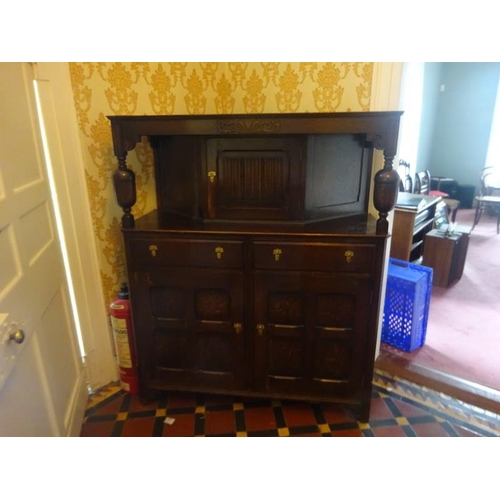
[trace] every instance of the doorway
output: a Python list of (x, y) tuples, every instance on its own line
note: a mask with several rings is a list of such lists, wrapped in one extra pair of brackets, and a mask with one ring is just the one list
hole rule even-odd
[[(429, 169), (432, 175), (452, 176), (461, 184), (478, 184), (480, 170), (485, 164), (497, 92), (500, 67), (499, 63), (405, 63), (404, 75), (411, 75), (410, 80), (403, 77), (401, 93), (401, 110), (413, 91), (421, 94), (411, 99), (413, 103), (422, 102), (420, 107), (411, 106), (402, 118), (407, 122), (402, 124), (398, 158), (413, 162), (412, 172)], [(461, 316), (452, 313), (449, 324), (443, 324), (441, 316), (445, 310), (465, 311), (480, 295), (468, 279), (488, 279), (488, 270), (494, 273), (497, 268), (486, 260), (485, 241), (489, 241), (488, 248), (492, 250), (492, 257), (500, 238), (496, 237), (496, 228), (491, 228), (495, 233), (488, 237), (488, 222), (482, 220), (483, 226), (475, 229), (471, 236), (469, 255), (461, 281), (451, 289), (433, 289), (427, 339), (425, 345), (417, 352), (409, 354), (382, 346), (382, 354), (378, 361), (378, 366), (397, 371), (412, 381), (446, 388), (447, 393), (466, 399), (480, 400), (482, 407), (493, 406), (498, 410), (500, 401), (500, 377), (492, 377), (491, 372), (480, 374), (481, 369), (486, 370), (489, 363), (482, 362), (472, 355), (481, 339), (480, 322), (473, 320), (468, 331), (463, 331), (463, 318), (454, 331), (451, 325)], [(443, 344), (431, 352), (432, 336), (445, 334), (445, 327), (453, 337), (447, 347)], [(478, 276), (472, 263), (475, 244), (482, 246), (481, 266), (484, 270), (483, 278)], [(472, 209), (460, 209), (456, 222), (472, 226)], [(498, 349), (491, 345), (491, 340), (485, 340), (483, 354), (489, 358), (495, 356)], [(465, 354), (457, 356), (457, 344), (461, 345)], [(490, 328), (500, 323), (500, 315)], [(421, 78), (420, 82), (414, 81), (417, 77)]]

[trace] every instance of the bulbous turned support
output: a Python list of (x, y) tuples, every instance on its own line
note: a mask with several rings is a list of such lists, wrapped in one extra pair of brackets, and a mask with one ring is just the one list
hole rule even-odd
[(134, 218), (131, 212), (131, 209), (136, 201), (136, 196), (135, 175), (133, 171), (127, 168), (126, 163), (126, 153), (122, 156), (118, 157), (118, 169), (113, 172), (113, 182), (117, 204), (123, 209), (122, 224), (122, 228), (130, 228), (134, 227)]
[(389, 213), (394, 207), (396, 203), (398, 194), (399, 176), (397, 172), (392, 169), (392, 163), (393, 157), (385, 157), (384, 168), (376, 173), (374, 180), (374, 205), (379, 213), (379, 219), (377, 220), (376, 233), (382, 235), (388, 235), (389, 225), (387, 218)]

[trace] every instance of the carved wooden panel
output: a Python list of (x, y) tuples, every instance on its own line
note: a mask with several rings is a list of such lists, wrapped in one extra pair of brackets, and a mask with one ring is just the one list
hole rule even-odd
[(200, 195), (207, 198), (207, 216), (212, 219), (275, 220), (301, 219), (304, 215), (304, 196), (301, 182), (303, 175), (303, 166), (302, 159), (305, 148), (305, 140), (294, 137), (255, 137), (251, 138), (231, 138), (207, 139), (206, 191)]
[(234, 361), (232, 358), (232, 332), (202, 332), (197, 334), (196, 347), (196, 358), (195, 365), (197, 369), (218, 372), (230, 372)]
[(182, 268), (159, 266), (148, 272), (133, 272), (132, 295), (136, 297), (134, 315), (134, 326), (137, 350), (144, 361), (141, 365), (141, 375), (153, 386), (161, 384), (167, 386), (179, 384), (184, 388), (197, 388), (201, 386), (214, 389), (243, 387), (245, 366), (243, 362), (245, 337), (244, 290), (243, 273), (224, 269)]
[(349, 371), (351, 360), (350, 346), (348, 341), (344, 340), (324, 340), (320, 341), (316, 340), (315, 347), (313, 373), (313, 377), (320, 379), (334, 379), (332, 380), (347, 379), (349, 376)]
[(189, 344), (189, 336), (186, 331), (165, 329), (159, 329), (154, 332), (155, 340), (155, 351), (156, 360), (155, 367), (162, 369), (186, 369), (190, 366), (189, 355), (190, 351)]
[(268, 376), (300, 377), (303, 376), (303, 351), (301, 339), (291, 339), (287, 338), (273, 337), (268, 341)]
[(322, 294), (317, 296), (316, 307), (316, 324), (319, 326), (323, 326), (339, 328), (352, 328), (354, 320), (355, 306), (354, 295), (336, 294)]
[(279, 132), (281, 127), (281, 122), (277, 119), (244, 119), (236, 120), (226, 119), (217, 121), (217, 130), (222, 133), (264, 133)]
[(355, 340), (353, 332), (355, 321), (355, 295), (339, 293), (323, 293), (316, 295), (314, 347), (314, 353), (312, 367), (312, 377), (321, 380), (345, 380), (349, 378), (352, 365), (352, 344)]
[(259, 385), (266, 390), (286, 393), (290, 391), (311, 391), (321, 395), (333, 391), (345, 392), (360, 382), (356, 377), (362, 362), (361, 355), (369, 308), (369, 280), (362, 278), (356, 280), (340, 274), (282, 272), (274, 273), (255, 270), (254, 275), (254, 323), (263, 325), (262, 334), (256, 336), (255, 365)]
[(195, 292), (195, 317), (200, 320), (219, 321), (228, 321), (230, 318), (230, 313), (231, 305), (230, 296), (227, 290), (217, 289), (197, 289)]
[(218, 159), (218, 203), (220, 208), (238, 207), (242, 208), (257, 207), (265, 207), (280, 208), (286, 206), (288, 196), (287, 192), (289, 181), (289, 165), (288, 154), (281, 152), (221, 152)]
[(268, 296), (268, 317), (270, 323), (292, 325), (304, 325), (304, 303), (302, 294), (298, 293), (284, 292), (271, 292)]
[(181, 320), (185, 318), (185, 298), (182, 289), (178, 288), (156, 286), (150, 288), (150, 296), (151, 312), (154, 317), (166, 319), (176, 319)]

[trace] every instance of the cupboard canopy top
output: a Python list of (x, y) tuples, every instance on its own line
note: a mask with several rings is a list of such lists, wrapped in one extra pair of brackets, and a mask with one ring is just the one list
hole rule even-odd
[(386, 156), (394, 156), (396, 151), (399, 122), (402, 111), (390, 111), (386, 112), (356, 112), (320, 113), (251, 114), (219, 115), (163, 115), (141, 116), (107, 116), (111, 123), (115, 156), (121, 156), (133, 149), (142, 136), (175, 135), (211, 135), (222, 136), (226, 135), (319, 134), (365, 134), (367, 142), (372, 144), (374, 148), (384, 150)]

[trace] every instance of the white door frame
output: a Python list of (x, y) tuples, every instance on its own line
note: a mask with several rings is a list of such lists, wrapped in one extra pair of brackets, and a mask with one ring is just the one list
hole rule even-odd
[(79, 324), (85, 352), (85, 362), (90, 387), (96, 389), (118, 379), (117, 365), (115, 360), (113, 341), (100, 276), (100, 268), (85, 176), (85, 169), (68, 63), (35, 63), (35, 73), (37, 80), (50, 80), (52, 89), (52, 99), (42, 102), (42, 106), (53, 106), (55, 121), (46, 124), (51, 153), (51, 160), (54, 182), (63, 230), (63, 237), (67, 250), (67, 260), (70, 272), (77, 312), (76, 322)]

